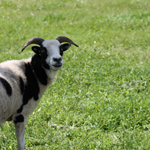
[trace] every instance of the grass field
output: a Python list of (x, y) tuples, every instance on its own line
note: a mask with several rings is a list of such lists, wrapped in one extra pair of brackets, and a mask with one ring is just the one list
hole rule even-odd
[[(145, 150), (150, 149), (150, 54), (150, 2), (146, 0), (65, 0), (58, 1), (56, 0), (28, 0), (24, 1), (18, 0), (0, 0), (0, 62), (7, 60), (28, 58), (33, 55), (30, 45), (22, 54), (20, 52), (25, 43), (30, 39), (34, 37), (39, 37), (51, 40), (61, 35), (69, 37), (81, 47), (77, 48), (73, 46), (64, 54), (64, 64), (63, 69), (59, 71), (53, 85), (49, 87), (38, 106), (30, 117), (26, 126), (25, 138), (27, 150), (124, 150), (134, 149), (137, 150)], [(7, 122), (0, 127), (0, 150), (16, 150), (17, 148), (14, 125), (10, 122)]]

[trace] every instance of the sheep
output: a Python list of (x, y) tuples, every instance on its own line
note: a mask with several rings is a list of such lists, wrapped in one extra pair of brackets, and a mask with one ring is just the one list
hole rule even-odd
[[(32, 49), (35, 54), (31, 57), (27, 59), (17, 60), (13, 60), (7, 61), (0, 63), (0, 125), (7, 121), (13, 121), (15, 126), (18, 148), (20, 150), (24, 150), (25, 146), (24, 131), (25, 133), (25, 125), (29, 115), (31, 114), (39, 102), (42, 96), (46, 90), (53, 82), (55, 77), (58, 70), (62, 68), (63, 64), (62, 55), (63, 57), (63, 52), (67, 50), (72, 44), (78, 47), (78, 45), (68, 38), (63, 36), (59, 36), (59, 37), (53, 40), (45, 40), (41, 38), (34, 38), (28, 41), (23, 47), (22, 51), (31, 44), (36, 44), (39, 46), (32, 46)], [(68, 42), (64, 44), (60, 44), (64, 42)]]

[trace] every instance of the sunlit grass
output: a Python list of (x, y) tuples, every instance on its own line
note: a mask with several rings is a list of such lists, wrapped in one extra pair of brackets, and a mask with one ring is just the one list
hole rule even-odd
[[(53, 1), (41, 0), (37, 1), (33, 0), (22, 1), (18, 0), (2, 0), (0, 3), (0, 35), (1, 39), (0, 44), (0, 61), (15, 59), (22, 59), (27, 58), (33, 55), (30, 45), (22, 54), (20, 52), (24, 44), (30, 39), (34, 37), (40, 37), (46, 39), (54, 39), (60, 35), (67, 36), (80, 46), (79, 48), (72, 46), (69, 50), (64, 53), (64, 64), (63, 69), (59, 71), (53, 85), (49, 87), (38, 106), (29, 118), (26, 128), (25, 138), (26, 140), (26, 149), (33, 150), (62, 149), (66, 150), (75, 149), (85, 150), (86, 149), (148, 149), (150, 146), (150, 101), (150, 72), (149, 68), (150, 64), (149, 53), (150, 49), (149, 45), (150, 37), (150, 12), (149, 14), (150, 2), (143, 0), (134, 0), (130, 1), (122, 0), (116, 0), (112, 1), (108, 0), (83, 0), (69, 1), (65, 0), (59, 1)], [(13, 123), (8, 122), (1, 126), (0, 131), (0, 149), (5, 150), (17, 149), (17, 145)]]

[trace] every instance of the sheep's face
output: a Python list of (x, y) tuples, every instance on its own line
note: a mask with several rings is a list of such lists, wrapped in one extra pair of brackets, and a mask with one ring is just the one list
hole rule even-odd
[(62, 56), (64, 51), (68, 49), (71, 45), (72, 44), (64, 44), (62, 45), (58, 42), (60, 41), (54, 40), (45, 40), (42, 44), (42, 46), (40, 47), (34, 46), (33, 45), (32, 50), (39, 55), (41, 55), (42, 63), (42, 64), (45, 69), (49, 69), (58, 70), (62, 68), (63, 64)]

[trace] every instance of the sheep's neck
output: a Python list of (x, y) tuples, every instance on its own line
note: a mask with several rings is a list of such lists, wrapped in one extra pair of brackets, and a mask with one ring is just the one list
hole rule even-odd
[(47, 69), (43, 68), (43, 67), (41, 63), (41, 57), (39, 55), (35, 55), (32, 57), (31, 64), (32, 68), (35, 75), (41, 84), (46, 85), (44, 86), (48, 86), (53, 83), (54, 79), (56, 75), (57, 71), (56, 71), (52, 69)]

